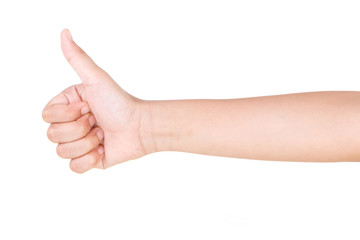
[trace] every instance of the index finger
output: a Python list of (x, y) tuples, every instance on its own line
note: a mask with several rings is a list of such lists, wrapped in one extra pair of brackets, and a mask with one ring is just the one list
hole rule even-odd
[(43, 120), (49, 123), (60, 123), (74, 121), (83, 115), (89, 112), (90, 110), (88, 103), (84, 102), (76, 102), (74, 103), (66, 104), (62, 103), (58, 103), (50, 105), (47, 105), (44, 109), (42, 113)]
[(83, 89), (81, 85), (75, 85), (66, 89), (54, 97), (47, 103), (42, 112), (42, 116), (45, 121), (51, 123), (73, 121), (75, 120), (85, 113), (89, 112), (89, 107), (86, 101), (82, 95)]

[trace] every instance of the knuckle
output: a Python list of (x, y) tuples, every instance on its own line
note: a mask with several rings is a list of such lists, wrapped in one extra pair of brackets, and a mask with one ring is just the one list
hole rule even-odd
[(73, 172), (81, 174), (89, 170), (85, 168), (82, 163), (73, 159), (72, 161), (71, 159), (69, 166), (70, 168)]
[(88, 120), (87, 122), (86, 120), (84, 124), (82, 124), (83, 128), (83, 130), (82, 128), (83, 133), (88, 133), (90, 131), (91, 127), (89, 123), (88, 124)]
[(42, 112), (42, 117), (45, 122), (49, 122), (48, 119), (48, 110), (46, 109), (45, 108)]
[(69, 106), (66, 110), (65, 114), (67, 115), (69, 119), (76, 120), (76, 119), (78, 116), (77, 108), (76, 110), (73, 106)]
[(52, 126), (51, 124), (47, 131), (47, 136), (50, 141), (55, 142), (56, 142), (56, 132), (54, 128), (54, 127), (53, 123)]
[(87, 129), (85, 125), (84, 127), (84, 124), (80, 124), (77, 128), (77, 132), (78, 138), (81, 138), (85, 136), (87, 132), (86, 129)]
[(79, 174), (84, 172), (77, 162), (78, 161), (71, 160), (69, 166), (72, 171), (76, 173), (80, 173)]
[(75, 126), (80, 135), (84, 136), (89, 130), (89, 124), (87, 122), (89, 121), (83, 119), (79, 119), (75, 121)]
[(68, 158), (69, 155), (68, 154), (65, 147), (63, 146), (65, 145), (59, 144), (58, 145), (56, 149), (56, 153), (57, 151), (58, 156), (61, 156), (59, 157), (66, 159), (64, 158)]
[(76, 120), (79, 116), (80, 115), (76, 112), (77, 111), (72, 109), (68, 114), (69, 118), (72, 120)]
[(94, 146), (94, 140), (92, 138), (86, 137), (85, 139), (84, 137), (83, 145), (84, 149), (92, 149)]
[(86, 135), (89, 131), (91, 128), (90, 123), (89, 125), (88, 119), (87, 119), (83, 121), (79, 121), (80, 129), (80, 131), (82, 135)]
[(78, 67), (79, 63), (79, 57), (81, 57), (81, 56), (86, 54), (84, 50), (83, 50), (79, 47), (74, 54), (70, 55), (71, 56), (66, 57), (69, 63), (76, 68)]
[(67, 61), (71, 64), (69, 65), (76, 66), (76, 62), (77, 64), (76, 60), (76, 56), (74, 55), (68, 55), (70, 56), (66, 56)]
[(97, 136), (96, 134), (92, 134), (91, 137), (87, 138), (86, 138), (85, 142), (87, 146), (92, 147), (92, 148), (97, 146), (100, 142), (100, 141)]

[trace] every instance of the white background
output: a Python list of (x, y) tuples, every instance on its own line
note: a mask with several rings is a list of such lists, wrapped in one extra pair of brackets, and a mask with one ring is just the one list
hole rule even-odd
[(343, 90), (360, 90), (360, 1), (303, 0), (299, 1), (202, 1), (196, 0), (184, 1), (73, 1), (19, 1), (1, 0), (0, 5), (0, 151), (0, 239), (278, 239), (360, 239), (360, 163), (294, 163), (225, 158), (173, 152), (157, 153), (104, 170), (93, 170), (81, 175), (71, 172), (67, 161), (56, 156), (55, 147), (46, 137), (47, 124), (42, 121), (41, 112), (48, 100), (69, 86), (80, 82), (62, 55), (60, 47), (60, 31), (65, 27), (71, 30), (75, 41), (126, 90), (136, 97), (148, 99), (235, 98), (312, 91)]

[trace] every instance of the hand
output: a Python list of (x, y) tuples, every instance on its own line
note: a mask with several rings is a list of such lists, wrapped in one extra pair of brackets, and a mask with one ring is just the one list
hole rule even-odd
[(65, 57), (81, 79), (82, 84), (71, 86), (55, 97), (46, 105), (43, 111), (43, 119), (51, 124), (48, 130), (48, 138), (53, 142), (58, 143), (57, 152), (60, 157), (71, 159), (70, 167), (73, 171), (81, 173), (93, 168), (99, 168), (103, 169), (128, 160), (138, 158), (148, 153), (144, 145), (145, 138), (144, 125), (146, 109), (146, 102), (134, 97), (126, 92), (104, 71), (95, 64), (92, 60), (72, 39), (69, 30), (65, 29), (61, 34), (61, 47)]

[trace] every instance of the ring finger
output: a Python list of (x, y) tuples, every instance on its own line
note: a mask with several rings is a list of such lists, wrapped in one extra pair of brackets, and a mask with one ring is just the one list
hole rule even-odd
[(58, 144), (57, 149), (57, 154), (61, 157), (70, 159), (79, 157), (89, 152), (100, 144), (104, 137), (104, 134), (101, 128), (97, 127), (95, 127), (84, 137), (78, 140), (76, 140), (72, 142), (62, 143)]

